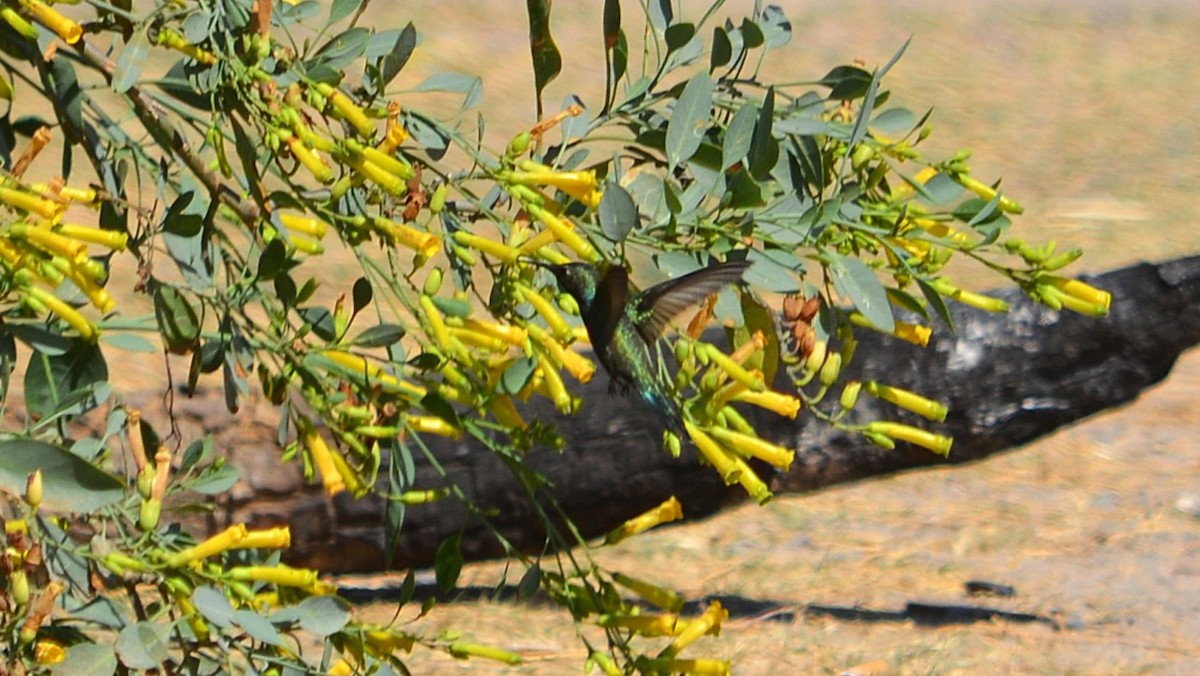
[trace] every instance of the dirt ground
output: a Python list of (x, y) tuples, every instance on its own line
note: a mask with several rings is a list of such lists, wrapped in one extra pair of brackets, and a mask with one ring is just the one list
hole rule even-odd
[[(777, 610), (731, 620), (721, 638), (695, 646), (698, 653), (734, 659), (737, 674), (836, 673), (858, 664), (858, 673), (1200, 673), (1200, 522), (1188, 501), (1200, 502), (1199, 414), (1192, 395), (1200, 385), (1200, 353), (1184, 358), (1168, 381), (1127, 408), (1092, 418), (1038, 443), (966, 468), (923, 471), (737, 509), (709, 520), (646, 534), (596, 557), (609, 567), (641, 574), (696, 599), (719, 593), (778, 605)], [(1200, 74), (1192, 46), (1200, 30), (1200, 6), (1186, 2), (1024, 0), (1002, 3), (961, 3), (939, 0), (892, 3), (852, 1), (782, 2), (797, 32), (781, 64), (790, 79), (812, 79), (850, 58), (882, 64), (910, 34), (915, 42), (890, 79), (899, 101), (917, 110), (934, 105), (937, 148), (973, 147), (978, 174), (1005, 178), (1005, 187), (1029, 207), (1021, 225), (1033, 240), (1057, 238), (1086, 246), (1085, 268), (1094, 270), (1200, 252), (1193, 187), (1200, 181), (1200, 95), (1192, 85)], [(429, 12), (423, 3), (410, 3), (425, 38), (413, 70), (455, 68), (484, 76), (489, 100), (515, 103), (488, 108), (494, 138), (504, 138), (529, 115), (521, 11), (498, 16), (483, 2), (461, 2), (452, 17)], [(519, 673), (577, 673), (584, 657), (574, 626), (552, 610), (474, 601), (440, 608), (426, 627), (465, 630), (469, 639), (522, 652), (531, 660)], [(866, 621), (802, 612), (809, 604), (872, 611), (901, 611), (911, 601), (972, 604), (1053, 618), (1055, 625), (998, 620), (931, 627), (908, 621)], [(598, 18), (591, 8), (556, 3), (556, 26), (573, 88), (553, 87), (550, 102), (572, 90), (596, 101), (595, 78), (571, 67), (598, 59)], [(508, 673), (505, 667), (414, 655), (413, 672)], [(1012, 598), (966, 598), (963, 585), (974, 578), (1016, 587)], [(464, 571), (464, 584), (494, 585), (502, 567), (481, 563)], [(394, 610), (385, 604), (365, 611), (384, 621)]]

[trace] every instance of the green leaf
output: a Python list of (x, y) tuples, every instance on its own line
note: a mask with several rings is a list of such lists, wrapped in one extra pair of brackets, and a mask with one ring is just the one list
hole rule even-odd
[(415, 48), (417, 40), (417, 32), (411, 20), (400, 33), (393, 44), (390, 51), (381, 59), (380, 67), (382, 86), (386, 87), (401, 71), (409, 60)]
[(166, 660), (169, 654), (168, 645), (170, 625), (156, 624), (148, 622), (138, 622), (124, 628), (116, 638), (115, 649), (122, 664), (131, 669), (146, 670), (156, 668)]
[(938, 173), (922, 185), (918, 184), (914, 181), (909, 181), (929, 202), (935, 205), (942, 205), (947, 204), (959, 198), (966, 190), (949, 175), (945, 173)]
[(161, 349), (147, 338), (139, 334), (120, 332), (102, 332), (100, 338), (102, 343), (124, 351), (148, 354), (158, 353)]
[(350, 342), (355, 345), (368, 348), (390, 346), (403, 338), (406, 332), (402, 326), (394, 324), (380, 324), (363, 331)]
[(212, 282), (207, 258), (205, 254), (205, 228), (207, 209), (191, 190), (183, 193), (173, 202), (162, 219), (163, 235), (163, 242), (190, 287), (198, 292), (208, 290)]
[(82, 133), (83, 127), (82, 111), (83, 103), (83, 94), (71, 60), (62, 55), (58, 55), (49, 63), (49, 78), (54, 96), (55, 110), (64, 125), (67, 139), (74, 140)]
[(714, 83), (706, 72), (698, 72), (689, 80), (675, 104), (668, 122), (665, 146), (668, 164), (672, 169), (688, 159), (698, 150), (708, 128), (713, 100)]
[(561, 73), (562, 61), (561, 56), (551, 34), (550, 28), (551, 0), (526, 0), (526, 5), (529, 24), (529, 34), (532, 63), (535, 77), (535, 91), (537, 115), (540, 119), (543, 113), (542, 94), (545, 87)]
[(744, 18), (739, 28), (743, 38), (744, 44), (747, 49), (754, 49), (761, 46), (765, 43), (765, 37), (762, 30), (755, 22), (748, 18)]
[(609, 239), (615, 242), (621, 242), (639, 223), (639, 215), (632, 196), (615, 182), (609, 179), (606, 183), (601, 200), (598, 206), (598, 216), (603, 234)]
[(461, 533), (457, 533), (443, 540), (435, 554), (435, 576), (437, 583), (442, 590), (447, 593), (455, 588), (463, 563), (461, 548)]
[[(801, 262), (791, 257), (789, 253), (775, 249), (761, 250), (754, 249), (749, 252), (747, 259), (753, 261), (753, 265), (746, 270), (744, 277), (747, 283), (755, 287), (774, 292), (783, 293), (797, 293), (801, 288), (796, 278), (796, 271)], [(790, 264), (787, 259), (792, 259)]]
[(538, 361), (531, 357), (522, 357), (511, 362), (502, 375), (500, 383), (500, 392), (512, 395), (519, 393), (526, 385), (536, 369)]
[(97, 345), (81, 341), (73, 341), (71, 348), (59, 355), (48, 355), (36, 350), (32, 352), (24, 380), (26, 407), (35, 418), (43, 419), (55, 415), (78, 415), (99, 405), (95, 395), (100, 392), (99, 386), (106, 383), (108, 379), (107, 367), (102, 353)]
[(371, 33), (369, 29), (362, 27), (353, 27), (333, 37), (320, 48), (305, 64), (307, 68), (311, 69), (321, 66), (335, 70), (340, 70), (364, 55)]
[(732, 47), (728, 33), (722, 26), (716, 26), (713, 30), (713, 35), (710, 54), (710, 73), (723, 66), (729, 63), (732, 57)]
[(246, 609), (238, 609), (233, 611), (233, 621), (243, 629), (253, 638), (268, 645), (283, 646), (284, 642), (276, 629), (271, 622), (254, 611)]
[(124, 483), (118, 478), (99, 469), (87, 461), (58, 446), (30, 439), (0, 441), (0, 488), (14, 495), (24, 495), (28, 474), (40, 468), (43, 477), (44, 495), (42, 503), (45, 508), (56, 512), (89, 513), (119, 501), (124, 497)]
[(858, 66), (838, 66), (833, 69), (816, 83), (831, 88), (828, 98), (834, 100), (854, 100), (865, 95), (872, 82), (872, 74)]
[(268, 242), (259, 257), (257, 268), (257, 279), (267, 281), (275, 279), (277, 275), (285, 270), (285, 265), (288, 258), (285, 244), (281, 238), (276, 238)]
[(222, 465), (224, 466), (207, 468), (188, 486), (192, 491), (207, 495), (218, 495), (227, 491), (234, 486), (240, 477), (240, 471), (232, 465)]
[(234, 610), (228, 599), (223, 592), (212, 586), (205, 585), (196, 588), (192, 596), (192, 601), (196, 608), (206, 620), (222, 628), (233, 626), (233, 614)]
[(339, 631), (346, 626), (351, 618), (349, 604), (339, 597), (326, 595), (307, 598), (296, 607), (299, 612), (298, 621), (301, 628), (320, 637), (327, 637)]
[(133, 35), (131, 40), (120, 53), (114, 66), (111, 84), (114, 91), (118, 93), (123, 93), (136, 84), (142, 73), (142, 69), (146, 62), (146, 56), (149, 49), (149, 42), (146, 30), (139, 30)]
[(109, 644), (79, 643), (68, 647), (66, 658), (54, 667), (54, 672), (61, 674), (71, 674), (75, 676), (110, 676), (117, 672), (118, 663), (114, 647)]
[(529, 567), (523, 575), (517, 587), (517, 599), (520, 601), (529, 599), (540, 589), (540, 585), (542, 578), (542, 571), (539, 564), (535, 563)]
[(431, 299), (436, 307), (448, 317), (465, 318), (469, 316), (471, 312), (471, 306), (469, 302), (463, 299), (449, 298), (436, 296)]
[(352, 289), (352, 294), (353, 314), (357, 315), (370, 304), (373, 298), (373, 290), (370, 281), (364, 277), (360, 277), (354, 283)]
[(949, 309), (941, 295), (931, 286), (923, 280), (917, 278), (918, 285), (922, 293), (930, 305), (952, 333), (956, 332), (955, 331), (954, 321)]
[(833, 255), (828, 267), (839, 294), (850, 299), (858, 310), (876, 327), (882, 331), (890, 333), (895, 329), (895, 322), (885, 288), (873, 270), (859, 259)]
[(752, 142), (747, 156), (748, 166), (751, 174), (758, 180), (766, 180), (777, 162), (779, 153), (779, 146), (773, 135), (775, 99), (775, 93), (773, 85), (767, 90), (755, 125)]
[(689, 23), (677, 23), (668, 27), (665, 32), (664, 37), (669, 54), (679, 51), (686, 46), (694, 37), (696, 33), (694, 24)]
[(876, 115), (869, 125), (872, 130), (884, 133), (889, 136), (899, 136), (912, 131), (917, 121), (915, 114), (906, 108), (889, 108)]
[(778, 333), (773, 313), (750, 293), (740, 293), (742, 315), (745, 322), (744, 328), (739, 330), (743, 335), (741, 340), (746, 341), (756, 332), (761, 332), (767, 342), (763, 350), (755, 354), (746, 365), (760, 370), (763, 374), (764, 382), (769, 385), (773, 382), (779, 366), (781, 350)]
[(362, 4), (362, 0), (333, 0), (330, 12), (328, 23), (333, 24), (351, 15)]
[[(602, 27), (605, 47), (606, 51), (610, 51), (617, 47), (618, 42), (621, 31), (621, 10), (619, 0), (605, 0), (603, 9), (602, 22)], [(620, 74), (615, 77), (619, 78)]]
[(176, 288), (163, 284), (155, 284), (153, 294), (156, 320), (166, 349), (173, 354), (188, 354), (198, 346), (203, 320), (203, 304), (198, 312), (184, 294)]
[(726, 170), (745, 158), (750, 149), (758, 116), (757, 107), (751, 102), (746, 101), (735, 113), (726, 130), (722, 146), (722, 162), (721, 169)]
[(790, 41), (792, 33), (792, 25), (779, 5), (768, 5), (763, 10), (761, 15), (758, 19), (757, 25), (762, 31), (765, 37), (765, 44), (770, 49), (778, 48), (784, 46)]
[(299, 308), (297, 312), (316, 335), (326, 341), (333, 341), (336, 337), (336, 333), (333, 314), (328, 309), (318, 306), (308, 306), (310, 307)]

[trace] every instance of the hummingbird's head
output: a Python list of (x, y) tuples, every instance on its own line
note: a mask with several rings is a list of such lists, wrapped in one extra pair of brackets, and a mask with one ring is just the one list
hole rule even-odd
[(586, 263), (575, 262), (559, 265), (542, 265), (555, 276), (559, 288), (569, 294), (581, 303), (589, 302), (595, 294), (600, 275), (596, 268)]

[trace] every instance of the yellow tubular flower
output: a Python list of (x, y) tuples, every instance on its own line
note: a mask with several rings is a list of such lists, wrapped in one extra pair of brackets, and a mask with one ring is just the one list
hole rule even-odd
[(326, 350), (318, 353), (336, 365), (360, 378), (365, 378), (382, 386), (387, 390), (406, 394), (415, 399), (421, 399), (428, 393), (424, 387), (405, 381), (401, 381), (380, 367), (373, 364), (361, 356), (338, 350)]
[(765, 390), (766, 386), (760, 373), (748, 371), (716, 347), (707, 343), (700, 346), (714, 364), (736, 381), (743, 384), (753, 392), (761, 392)]
[(794, 459), (794, 451), (754, 436), (740, 433), (725, 428), (713, 427), (708, 430), (710, 434), (728, 448), (748, 457), (754, 457), (787, 471)]
[(774, 497), (769, 488), (743, 458), (734, 455), (734, 460), (740, 471), (738, 482), (749, 495), (761, 506), (769, 502)]
[(440, 248), (440, 242), (438, 238), (428, 233), (420, 231), (410, 226), (389, 220), (382, 217), (377, 217), (372, 221), (372, 225), (399, 244), (409, 248), (421, 255), (428, 257), (436, 255)]
[(563, 317), (552, 305), (548, 300), (537, 291), (519, 282), (517, 286), (522, 298), (531, 305), (555, 335), (564, 340), (570, 340), (574, 333), (569, 325)]
[(523, 660), (521, 656), (512, 652), (493, 647), (461, 642), (454, 642), (449, 647), (450, 654), (458, 658), (479, 657), (499, 661), (511, 665), (521, 664)]
[[(681, 611), (685, 601), (682, 596), (674, 592), (635, 578), (630, 577), (618, 572), (613, 572), (614, 582), (632, 591), (648, 602), (672, 613), (677, 613)], [(674, 496), (668, 502), (675, 500)], [(680, 511), (678, 519), (682, 516)], [(676, 508), (678, 503), (676, 499)]]
[(451, 351), (457, 347), (461, 348), (461, 343), (452, 340), (442, 314), (433, 302), (432, 298), (426, 295), (422, 295), (419, 300), (419, 304), (426, 318), (431, 336), (435, 340), (436, 344), (446, 350)]
[(158, 32), (157, 44), (177, 51), (204, 65), (211, 66), (218, 62), (215, 54), (189, 43), (183, 36), (171, 29), (163, 27)]
[(98, 329), (90, 322), (69, 305), (50, 292), (36, 286), (30, 286), (24, 290), (29, 298), (42, 305), (69, 325), (78, 333), (81, 338), (87, 341), (94, 341), (99, 335)]
[(769, 390), (761, 392), (748, 391), (737, 395), (733, 401), (743, 402), (772, 411), (783, 417), (795, 419), (801, 407), (801, 401), (795, 396)]
[(575, 231), (574, 225), (564, 221), (543, 207), (536, 205), (527, 205), (526, 209), (531, 216), (543, 222), (560, 242), (576, 253), (579, 258), (587, 262), (595, 262), (599, 260), (599, 255), (592, 245), (588, 242)]
[(13, 28), (14, 31), (26, 38), (35, 40), (38, 36), (38, 30), (30, 24), (11, 7), (6, 5), (0, 7), (0, 17)]
[(33, 226), (23, 223), (15, 223), (9, 227), (11, 235), (18, 237), (53, 255), (61, 256), (69, 261), (77, 262), (87, 258), (87, 246), (84, 242), (66, 237), (43, 227)]
[(741, 475), (741, 469), (736, 461), (736, 457), (718, 444), (701, 429), (685, 419), (685, 429), (703, 456), (717, 471), (728, 486), (737, 483)]
[(948, 457), (953, 441), (950, 437), (934, 434), (924, 430), (899, 423), (884, 421), (873, 421), (866, 426), (865, 431), (870, 434), (879, 434), (895, 440), (905, 441), (925, 448), (944, 457)]
[(927, 346), (933, 330), (929, 326), (918, 325), (900, 321), (896, 321), (892, 335), (911, 343), (923, 347)]
[(678, 520), (683, 518), (681, 505), (675, 496), (672, 496), (656, 507), (626, 521), (620, 526), (607, 534), (605, 538), (605, 544), (614, 545), (627, 538), (645, 531), (656, 526)]
[(527, 429), (528, 424), (521, 416), (516, 408), (511, 396), (507, 395), (494, 397), (489, 403), (489, 410), (499, 423), (514, 429)]
[(549, 353), (551, 357), (560, 364), (563, 369), (569, 373), (578, 381), (582, 383), (589, 382), (595, 371), (595, 364), (577, 352), (566, 347), (543, 329), (535, 325), (530, 325), (527, 330), (528, 334)]
[(1009, 305), (1005, 301), (960, 289), (954, 286), (944, 278), (939, 278), (929, 282), (930, 286), (940, 294), (970, 307), (990, 312), (1000, 313), (1009, 311)]
[(377, 655), (392, 655), (397, 650), (402, 650), (406, 652), (411, 652), (416, 640), (411, 636), (401, 632), (377, 629), (366, 632), (365, 641), (368, 650)]
[(66, 648), (60, 642), (50, 639), (42, 639), (37, 641), (34, 648), (34, 660), (38, 665), (45, 666), (51, 666), (59, 663), (65, 660), (66, 656)]
[(450, 492), (450, 488), (442, 488), (438, 489), (420, 490), (404, 491), (394, 498), (405, 505), (410, 505), (427, 504), (439, 501), (449, 496)]
[(323, 239), (326, 234), (329, 227), (328, 223), (321, 219), (300, 214), (284, 213), (279, 215), (280, 223), (290, 231), (310, 236), (318, 240)]
[(40, 0), (20, 0), (21, 4), (27, 8), (37, 21), (48, 28), (70, 45), (76, 44), (82, 36), (83, 30), (79, 24), (63, 15)]
[(899, 407), (913, 412), (935, 422), (943, 422), (948, 412), (947, 408), (939, 402), (921, 396), (913, 392), (893, 387), (873, 381), (869, 381), (863, 384), (867, 392), (873, 396), (889, 402)]
[(236, 524), (196, 545), (174, 553), (164, 558), (164, 564), (169, 567), (178, 567), (193, 561), (197, 561), (218, 555), (238, 545), (242, 540), (246, 538), (249, 532), (245, 524)]
[(439, 417), (434, 416), (410, 415), (406, 418), (407, 425), (415, 432), (432, 434), (456, 439), (461, 437), (462, 432)]
[(566, 389), (557, 367), (548, 360), (544, 355), (540, 355), (537, 373), (541, 375), (539, 390), (554, 402), (556, 409), (563, 413), (572, 413), (576, 407), (576, 402)]
[(346, 484), (333, 458), (333, 453), (319, 432), (309, 423), (303, 423), (302, 443), (309, 452), (312, 462), (322, 480), (327, 495), (331, 497), (346, 490)]
[(522, 347), (528, 338), (528, 332), (524, 328), (512, 325), (504, 325), (490, 321), (467, 318), (464, 323), (469, 328), (490, 335), (516, 347)]
[(362, 177), (368, 179), (379, 186), (391, 195), (402, 196), (407, 192), (407, 186), (405, 180), (374, 163), (360, 157), (348, 156), (345, 161)]
[(123, 251), (127, 248), (128, 237), (127, 233), (93, 227), (71, 224), (59, 224), (53, 228), (53, 231), (68, 238), (102, 246), (114, 251)]
[(1110, 292), (1094, 287), (1078, 280), (1053, 276), (1044, 276), (1038, 280), (1057, 289), (1065, 294), (1101, 308), (1107, 312), (1111, 306), (1112, 296)]
[(521, 251), (508, 246), (500, 242), (478, 235), (460, 230), (453, 234), (454, 241), (462, 246), (466, 246), (495, 257), (508, 264), (516, 262), (521, 255)]
[(680, 619), (677, 614), (671, 613), (669, 614), (629, 615), (606, 614), (598, 618), (597, 623), (600, 627), (628, 629), (640, 635), (649, 637), (666, 636), (674, 636), (689, 623)]
[(345, 94), (325, 83), (318, 83), (316, 87), (318, 92), (324, 97), (333, 108), (334, 116), (347, 122), (365, 139), (370, 140), (376, 132), (376, 125), (364, 112), (359, 106), (349, 99)]
[(298, 137), (286, 132), (281, 131), (284, 141), (295, 159), (308, 170), (313, 177), (322, 184), (327, 184), (333, 182), (333, 173), (331, 168), (311, 149), (304, 144)]
[(389, 154), (372, 147), (360, 144), (352, 139), (345, 139), (343, 143), (349, 152), (359, 157), (362, 161), (369, 162), (405, 181), (412, 179), (415, 175), (413, 168), (405, 162)]
[(448, 330), (451, 335), (466, 345), (496, 353), (506, 353), (510, 345), (499, 338), (468, 328), (457, 326), (449, 326)]
[(701, 616), (694, 621), (683, 631), (674, 640), (662, 653), (661, 657), (672, 657), (676, 655), (689, 645), (702, 636), (709, 633), (719, 635), (721, 623), (727, 619), (729, 614), (718, 601), (713, 601)]
[(316, 570), (292, 568), (281, 564), (273, 566), (240, 566), (229, 569), (228, 574), (232, 579), (244, 582), (248, 581), (263, 582), (280, 586), (297, 587), (307, 587), (315, 583), (319, 577)]
[(68, 278), (87, 296), (94, 306), (103, 313), (111, 312), (115, 307), (115, 301), (107, 290), (101, 287), (81, 270), (78, 266), (61, 257), (57, 256), (50, 261), (51, 266), (60, 271)]
[[(997, 190), (986, 184), (968, 175), (962, 174), (957, 174), (952, 176), (955, 181), (984, 200), (989, 202), (996, 198)], [(1012, 199), (1001, 196), (997, 203), (997, 207), (1000, 211), (1019, 214), (1023, 213), (1023, 207)]]
[(243, 539), (231, 548), (236, 549), (248, 549), (252, 548), (263, 549), (282, 549), (290, 547), (290, 530), (287, 525), (268, 529), (249, 531)]

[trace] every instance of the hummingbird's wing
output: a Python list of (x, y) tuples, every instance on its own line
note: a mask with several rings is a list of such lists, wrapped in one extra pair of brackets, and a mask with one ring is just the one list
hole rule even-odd
[(610, 265), (601, 278), (596, 291), (596, 297), (585, 323), (594, 349), (598, 354), (604, 354), (607, 346), (611, 343), (613, 335), (624, 312), (629, 290), (628, 272), (620, 265)]
[(747, 261), (732, 261), (701, 269), (678, 278), (660, 283), (647, 289), (638, 296), (633, 309), (635, 324), (643, 338), (651, 344), (659, 338), (678, 315), (699, 303), (726, 285), (738, 282), (751, 263)]

